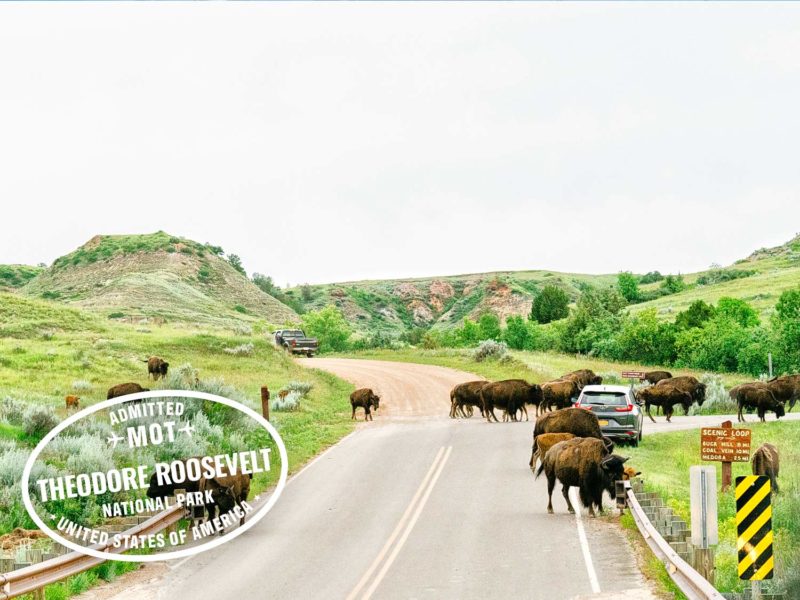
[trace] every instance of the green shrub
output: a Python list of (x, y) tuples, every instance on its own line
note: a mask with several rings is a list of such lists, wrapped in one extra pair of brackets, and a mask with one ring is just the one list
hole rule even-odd
[(306, 335), (318, 338), (320, 352), (331, 351), (345, 351), (349, 346), (349, 341), (351, 334), (350, 326), (339, 309), (331, 304), (323, 309), (306, 313), (301, 318)]
[(250, 356), (254, 355), (255, 347), (253, 343), (246, 343), (238, 346), (224, 349), (225, 353), (235, 356)]
[(43, 406), (32, 405), (27, 408), (24, 414), (24, 421), (23, 426), (26, 434), (31, 437), (37, 440), (41, 439), (48, 432), (58, 425), (59, 421), (51, 408)]
[(41, 293), (41, 297), (45, 299), (49, 299), (53, 300), (57, 299), (61, 297), (61, 292), (57, 291), (52, 291), (48, 290)]
[(505, 342), (497, 342), (493, 340), (483, 340), (474, 351), (472, 357), (477, 362), (481, 362), (487, 360), (499, 360), (505, 358), (508, 352), (508, 347)]
[(276, 397), (271, 404), (271, 410), (279, 412), (295, 411), (300, 409), (300, 401), (302, 397), (300, 393), (295, 391), (290, 391), (283, 399)]
[(108, 316), (109, 319), (116, 319), (121, 318), (125, 316), (125, 313), (118, 311), (117, 311), (110, 313)]
[(72, 382), (72, 390), (76, 392), (88, 392), (92, 390), (93, 386), (89, 381), (85, 380), (76, 380)]
[(282, 388), (291, 392), (297, 392), (303, 397), (307, 396), (313, 388), (313, 383), (309, 382), (301, 381), (291, 381)]
[(244, 306), (238, 304), (234, 306), (234, 310), (237, 312), (245, 314), (249, 312), (248, 311)]

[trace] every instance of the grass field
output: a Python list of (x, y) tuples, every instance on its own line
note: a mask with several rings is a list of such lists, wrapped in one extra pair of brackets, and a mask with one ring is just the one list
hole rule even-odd
[[(800, 598), (800, 573), (796, 570), (800, 560), (800, 443), (800, 422), (777, 422), (757, 423), (751, 422), (753, 450), (762, 442), (771, 442), (777, 446), (781, 455), (780, 494), (773, 496), (773, 527), (775, 534), (776, 580), (765, 585), (765, 591), (773, 586), (779, 591), (785, 588), (788, 598)], [(696, 464), (712, 464), (718, 467), (718, 463), (704, 463), (700, 461), (700, 437), (698, 431), (685, 431), (648, 436), (647, 441), (638, 448), (625, 448), (623, 454), (631, 457), (630, 464), (642, 472), (648, 491), (656, 491), (684, 520), (690, 521), (689, 493), (689, 467)], [(732, 489), (724, 494), (718, 489), (719, 531), (720, 543), (716, 548), (717, 588), (722, 591), (735, 591), (744, 588), (736, 573), (736, 546), (735, 501)], [(751, 474), (749, 463), (733, 463), (733, 477)]]
[[(105, 399), (108, 388), (117, 383), (131, 381), (156, 389), (159, 384), (148, 380), (144, 359), (156, 354), (169, 361), (173, 370), (190, 363), (203, 381), (224, 380), (252, 408), (260, 412), (260, 386), (267, 385), (275, 393), (290, 381), (306, 381), (314, 386), (297, 411), (271, 414), (271, 419), (285, 441), (288, 451), (290, 471), (294, 471), (314, 455), (352, 430), (348, 401), (351, 385), (327, 373), (299, 366), (283, 353), (276, 350), (264, 335), (239, 334), (219, 329), (196, 329), (149, 325), (137, 326), (105, 321), (85, 312), (53, 303), (0, 294), (0, 313), (7, 333), (0, 337), (0, 399), (8, 397), (28, 403), (50, 406), (59, 418), (65, 418), (64, 395), (79, 394), (83, 407)], [(0, 420), (0, 439), (22, 448), (31, 448), (37, 439), (26, 435), (19, 427)], [(233, 356), (224, 350), (253, 343), (252, 355)], [(259, 485), (268, 485), (272, 481), (264, 478)], [(15, 524), (5, 520), (4, 529)]]

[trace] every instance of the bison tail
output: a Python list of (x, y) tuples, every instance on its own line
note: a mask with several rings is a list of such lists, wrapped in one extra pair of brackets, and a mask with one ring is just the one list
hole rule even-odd
[(539, 479), (537, 478), (543, 473), (544, 469), (544, 457), (541, 457), (539, 466), (535, 473), (535, 479)]

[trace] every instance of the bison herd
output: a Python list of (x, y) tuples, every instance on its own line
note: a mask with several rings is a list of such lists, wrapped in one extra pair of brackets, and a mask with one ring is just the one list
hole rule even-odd
[(531, 384), (521, 379), (513, 379), (491, 382), (481, 380), (462, 383), (453, 388), (450, 395), (451, 403), (449, 416), (452, 418), (473, 416), (475, 407), (487, 421), (499, 422), (494, 409), (502, 410), (504, 421), (516, 421), (524, 415), (525, 420), (529, 420), (527, 407), (532, 406), (535, 410), (535, 415), (549, 411), (570, 407), (585, 385), (602, 383), (602, 379), (589, 369), (582, 369), (567, 374), (556, 380), (540, 384)]
[(800, 374), (777, 377), (766, 381), (759, 381), (742, 384), (732, 388), (729, 392), (730, 398), (736, 402), (738, 407), (738, 420), (744, 423), (743, 409), (749, 409), (756, 410), (759, 419), (763, 422), (768, 411), (774, 412), (777, 419), (786, 414), (786, 403), (791, 411), (800, 396)]

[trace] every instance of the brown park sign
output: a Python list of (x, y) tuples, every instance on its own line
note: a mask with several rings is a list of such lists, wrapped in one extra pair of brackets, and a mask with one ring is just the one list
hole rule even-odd
[(750, 461), (751, 429), (724, 427), (705, 427), (701, 429), (701, 459), (705, 461), (740, 462), (746, 462)]

